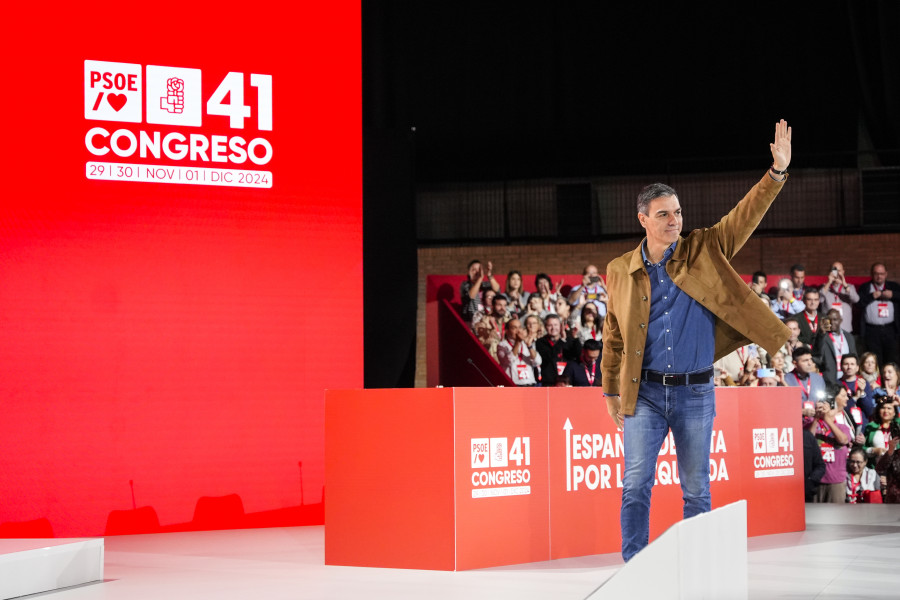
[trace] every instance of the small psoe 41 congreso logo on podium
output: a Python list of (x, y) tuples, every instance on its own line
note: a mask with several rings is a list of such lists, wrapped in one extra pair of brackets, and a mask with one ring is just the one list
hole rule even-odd
[[(202, 69), (106, 61), (84, 60), (84, 116), (89, 125), (84, 140), (87, 151), (103, 160), (86, 162), (86, 175), (88, 179), (104, 180), (262, 188), (272, 188), (272, 171), (255, 169), (270, 163), (274, 148), (263, 134), (273, 130), (272, 105), (272, 75), (228, 72), (204, 103)], [(206, 131), (183, 131), (174, 127), (198, 129), (204, 127), (204, 116), (227, 117), (228, 129), (221, 132), (225, 119), (213, 120), (220, 130), (209, 136)], [(245, 105), (245, 87), (248, 82), (257, 91), (249, 95), (256, 98), (255, 104)], [(245, 128), (248, 124), (255, 127), (257, 134), (247, 134)], [(104, 121), (114, 125), (96, 124), (91, 121)]]
[(794, 475), (794, 458), (793, 453), (794, 445), (792, 428), (757, 428), (752, 430), (753, 442), (753, 465), (755, 478), (781, 477)]
[(520, 495), (527, 495), (531, 493), (530, 480), (530, 437), (515, 437), (510, 445), (508, 437), (496, 437), (494, 438), (472, 438), (470, 446), (472, 475), (471, 480), (473, 498), (481, 498)]

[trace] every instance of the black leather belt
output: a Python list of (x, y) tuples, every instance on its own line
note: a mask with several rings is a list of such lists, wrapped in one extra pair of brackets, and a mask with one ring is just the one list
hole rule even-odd
[(692, 373), (665, 373), (649, 370), (643, 370), (640, 377), (644, 381), (659, 383), (665, 386), (679, 386), (706, 383), (709, 383), (710, 379), (714, 371), (712, 367), (704, 371)]

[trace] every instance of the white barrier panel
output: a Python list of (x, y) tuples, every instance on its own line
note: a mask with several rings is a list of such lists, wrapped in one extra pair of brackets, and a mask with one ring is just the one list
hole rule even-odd
[(746, 501), (742, 500), (689, 519), (678, 522), (636, 555), (621, 569), (588, 597), (592, 600), (632, 597), (641, 598), (692, 600), (707, 599), (744, 599), (748, 597)]
[(0, 600), (59, 589), (102, 580), (104, 571), (104, 540), (100, 538), (84, 540), (62, 539), (0, 539)]

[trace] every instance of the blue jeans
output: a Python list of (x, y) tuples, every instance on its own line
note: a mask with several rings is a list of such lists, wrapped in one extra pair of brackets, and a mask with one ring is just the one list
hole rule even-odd
[(677, 465), (684, 501), (683, 515), (685, 519), (710, 510), (711, 506), (709, 471), (710, 446), (715, 409), (714, 386), (712, 382), (686, 386), (664, 386), (658, 383), (642, 381), (640, 387), (634, 415), (625, 417), (624, 432), (624, 474), (621, 512), (622, 554), (625, 562), (648, 544), (651, 490), (654, 484), (658, 454), (662, 444), (671, 428), (676, 448)]

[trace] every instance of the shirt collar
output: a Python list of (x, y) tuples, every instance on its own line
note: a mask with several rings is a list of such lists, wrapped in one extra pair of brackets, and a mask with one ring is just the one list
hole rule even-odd
[[(672, 255), (678, 242), (676, 241), (671, 244), (665, 251), (662, 259), (656, 264), (664, 264)], [(645, 266), (655, 266), (648, 258), (646, 248), (646, 244), (647, 240), (645, 238), (641, 245), (641, 253), (643, 261)]]

